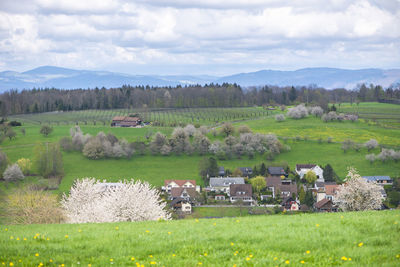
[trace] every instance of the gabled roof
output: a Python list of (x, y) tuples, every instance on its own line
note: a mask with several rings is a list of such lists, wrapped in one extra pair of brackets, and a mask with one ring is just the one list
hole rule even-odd
[(269, 174), (272, 175), (278, 176), (282, 175), (286, 175), (286, 173), (283, 167), (268, 167), (267, 169)]
[(293, 193), (297, 195), (297, 187), (296, 183), (292, 181), (292, 183), (290, 184), (282, 184), (282, 181), (286, 181), (284, 180), (283, 180), (279, 177), (274, 176), (270, 176), (265, 179), (267, 184), (267, 187), (274, 187), (275, 190), (279, 190), (281, 192), (290, 192), (290, 194), (294, 194)]
[(239, 167), (239, 169), (242, 173), (244, 175), (249, 174), (253, 172), (251, 167)]
[[(249, 184), (231, 184), (230, 187), (230, 196), (248, 197), (252, 197), (252, 186)], [(245, 192), (245, 194), (236, 194), (239, 192)]]
[(121, 116), (116, 116), (111, 120), (116, 121), (132, 122), (136, 122), (140, 120), (141, 119), (137, 117)]
[(369, 181), (379, 181), (377, 180), (391, 181), (391, 178), (388, 176), (363, 176), (361, 177)]
[(332, 201), (330, 199), (326, 199), (326, 198), (321, 200), (315, 204), (315, 207), (319, 209), (321, 208), (330, 202), (332, 205)]
[(329, 184), (331, 185), (325, 185), (325, 189), (326, 195), (335, 195), (337, 190), (338, 190), (339, 186), (340, 185), (334, 184), (336, 185)]
[(311, 169), (315, 167), (316, 166), (318, 165), (312, 164), (296, 164), (296, 170), (299, 171), (302, 169)]
[(195, 188), (189, 188), (175, 187), (171, 189), (171, 197), (174, 198), (180, 197), (185, 190), (187, 194), (188, 194), (190, 198), (194, 198), (196, 194)]
[(174, 182), (180, 187), (181, 187), (188, 182), (192, 183), (195, 187), (196, 185), (196, 181), (194, 180), (164, 180), (164, 185), (166, 186), (172, 182)]
[(210, 187), (227, 187), (231, 184), (244, 184), (244, 178), (240, 177), (230, 178), (232, 177), (229, 177), (225, 178), (210, 178), (210, 183), (209, 181)]

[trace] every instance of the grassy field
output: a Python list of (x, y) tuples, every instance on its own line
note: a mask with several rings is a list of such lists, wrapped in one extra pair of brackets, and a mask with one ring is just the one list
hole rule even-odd
[(9, 266), (37, 266), (41, 263), (47, 266), (138, 266), (202, 266), (282, 266), (291, 265), (334, 266), (338, 265), (355, 266), (400, 266), (400, 211), (374, 211), (373, 212), (285, 215), (214, 219), (186, 220), (162, 222), (117, 223), (101, 224), (0, 226), (0, 263)]
[[(361, 121), (356, 123), (346, 122), (338, 122), (324, 123), (318, 118), (310, 117), (299, 120), (288, 119), (280, 123), (276, 122), (272, 116), (264, 118), (235, 123), (235, 125), (246, 124), (255, 132), (267, 133), (271, 132), (281, 136), (281, 140), (290, 137), (285, 142), (291, 147), (291, 151), (283, 153), (276, 157), (275, 162), (287, 161), (292, 169), (299, 163), (316, 163), (324, 166), (329, 163), (340, 177), (345, 178), (347, 167), (352, 166), (358, 169), (361, 175), (387, 175), (395, 177), (400, 176), (400, 163), (392, 162), (384, 163), (377, 161), (371, 165), (364, 157), (368, 152), (364, 148), (360, 152), (350, 151), (344, 153), (341, 149), (341, 143), (316, 142), (320, 138), (333, 137), (333, 142), (340, 142), (349, 137), (358, 142), (364, 142), (374, 137), (381, 143), (393, 146), (400, 146), (400, 130), (369, 124)], [(126, 178), (132, 178), (146, 180), (158, 187), (163, 184), (164, 179), (196, 179), (199, 185), (203, 184), (198, 173), (198, 163), (202, 157), (196, 155), (188, 156), (135, 156), (131, 159), (119, 159), (90, 160), (75, 152), (63, 153), (65, 176), (62, 181), (59, 191), (64, 193), (68, 191), (74, 179), (85, 177), (94, 177), (114, 181)], [(15, 140), (4, 140), (0, 149), (5, 152), (12, 162), (24, 157), (33, 159), (33, 149), (35, 144), (39, 142), (57, 142), (61, 137), (69, 135), (69, 129), (74, 125), (53, 125), (54, 130), (48, 137), (44, 137), (39, 133), (40, 125), (29, 123), (23, 125), (27, 132), (24, 137), (16, 127), (17, 135)], [(160, 131), (169, 135), (172, 131), (173, 127), (118, 128), (96, 125), (81, 125), (83, 132), (94, 135), (101, 131), (113, 133), (119, 138), (124, 138), (131, 142), (138, 140), (146, 141), (144, 135), (150, 131), (154, 133)], [(263, 162), (269, 164), (265, 157), (257, 156), (253, 159), (247, 158), (219, 161), (219, 165), (232, 170), (238, 167), (252, 167)], [(400, 110), (400, 106), (385, 104), (370, 103), (371, 107), (386, 105)], [(308, 141), (297, 141), (290, 139), (298, 136), (302, 138), (307, 137)], [(374, 153), (380, 153), (377, 148)], [(210, 135), (211, 140), (215, 138)]]

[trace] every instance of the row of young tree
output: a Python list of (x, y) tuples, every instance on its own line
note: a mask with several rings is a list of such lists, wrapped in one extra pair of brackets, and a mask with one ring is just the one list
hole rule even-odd
[(212, 107), (241, 107), (246, 106), (274, 104), (287, 105), (299, 102), (310, 104), (318, 104), (327, 111), (329, 102), (342, 103), (340, 102), (375, 101), (386, 99), (400, 99), (400, 86), (391, 87), (384, 90), (381, 86), (369, 85), (371, 86), (361, 85), (355, 90), (338, 89), (330, 90), (313, 86), (304, 87), (286, 87), (270, 86), (254, 87), (244, 90), (238, 85), (225, 83), (221, 85), (215, 84), (200, 86), (200, 85), (168, 87), (123, 86), (119, 88), (103, 88), (67, 90), (63, 90), (52, 88), (25, 90), (11, 90), (0, 94), (0, 116), (4, 117), (15, 114), (94, 109), (139, 108), (147, 107), (152, 108)]
[(234, 135), (236, 130), (230, 123), (226, 123), (221, 128), (218, 134), (214, 129), (211, 134), (224, 136), (223, 141), (218, 141), (211, 142), (207, 135), (211, 131), (205, 127), (196, 128), (190, 124), (184, 127), (178, 127), (174, 129), (170, 137), (158, 132), (154, 135), (148, 144), (141, 142), (128, 143), (125, 139), (120, 140), (112, 134), (105, 135), (103, 132), (99, 132), (96, 136), (84, 135), (79, 126), (70, 129), (70, 137), (65, 137), (60, 140), (60, 144), (63, 149), (67, 151), (75, 150), (80, 151), (87, 157), (91, 159), (112, 158), (129, 158), (135, 154), (144, 154), (148, 151), (155, 155), (162, 155), (167, 156), (172, 154), (179, 155), (184, 154), (188, 155), (197, 154), (202, 155), (211, 154), (215, 155), (218, 159), (229, 159), (235, 157), (239, 158), (246, 156), (252, 158), (257, 154), (263, 154), (267, 153), (270, 159), (281, 152), (290, 150), (290, 147), (282, 144), (274, 134), (253, 134), (247, 126), (242, 126), (237, 129), (238, 136)]

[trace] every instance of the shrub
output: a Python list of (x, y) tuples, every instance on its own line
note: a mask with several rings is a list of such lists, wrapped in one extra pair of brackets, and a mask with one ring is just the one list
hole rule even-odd
[(68, 137), (62, 137), (64, 138), (60, 139), (59, 143), (61, 148), (65, 151), (70, 151), (74, 150), (74, 146), (72, 142), (72, 138)]
[(6, 205), (5, 209), (6, 217), (12, 224), (38, 224), (59, 223), (63, 221), (63, 216), (56, 195), (50, 193), (28, 189), (20, 189), (12, 193), (11, 193), (6, 196)]
[(277, 122), (281, 122), (285, 120), (285, 116), (282, 114), (277, 114), (276, 116), (275, 114), (275, 119)]
[(46, 138), (53, 130), (53, 128), (47, 125), (43, 125), (40, 130), (40, 133), (44, 135)]
[(61, 205), (65, 213), (66, 218), (69, 223), (109, 222), (130, 221), (141, 221), (165, 219), (170, 219), (170, 215), (165, 209), (166, 203), (161, 201), (159, 193), (156, 189), (151, 187), (147, 182), (135, 181), (121, 181), (112, 187), (106, 185), (93, 178), (83, 178), (85, 179), (76, 180), (73, 185), (68, 196), (64, 194), (61, 201)]
[(233, 135), (235, 131), (235, 130), (232, 124), (230, 123), (224, 123), (221, 127), (220, 131), (222, 135), (229, 136), (229, 135)]
[(319, 106), (314, 106), (316, 107), (312, 107), (311, 110), (311, 114), (315, 116), (316, 117), (321, 117), (323, 114), (323, 109)]
[(151, 150), (152, 154), (156, 154), (160, 153), (162, 147), (168, 143), (167, 138), (165, 135), (159, 132), (157, 132), (153, 138), (150, 144), (150, 152)]
[(241, 125), (237, 128), (239, 129), (237, 130), (239, 134), (247, 133), (251, 133), (252, 132), (250, 128), (246, 125)]
[(10, 181), (21, 180), (25, 177), (24, 176), (20, 168), (17, 164), (13, 164), (13, 165), (8, 166), (5, 171), (3, 175), (3, 177), (6, 181)]
[(91, 159), (99, 159), (104, 158), (105, 154), (105, 152), (102, 143), (97, 138), (93, 138), (87, 142), (83, 149), (83, 155)]
[(195, 134), (196, 130), (195, 126), (191, 124), (189, 124), (185, 126), (184, 129), (185, 132), (187, 136), (191, 137)]
[(26, 175), (30, 174), (31, 169), (32, 167), (32, 163), (30, 159), (24, 158), (22, 158), (18, 160), (17, 163), (24, 175)]

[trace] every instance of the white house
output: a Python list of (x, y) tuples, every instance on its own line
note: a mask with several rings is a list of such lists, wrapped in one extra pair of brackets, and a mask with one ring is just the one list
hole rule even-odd
[(223, 192), (229, 194), (230, 186), (232, 184), (245, 184), (244, 178), (240, 177), (232, 177), (222, 178), (218, 178), (212, 177), (214, 178), (210, 178), (209, 185), (211, 191), (219, 192)]
[(323, 170), (320, 166), (313, 164), (296, 164), (296, 173), (300, 176), (301, 180), (307, 172), (312, 171), (316, 174), (317, 178), (317, 181), (315, 182), (325, 182), (324, 178), (323, 177)]

